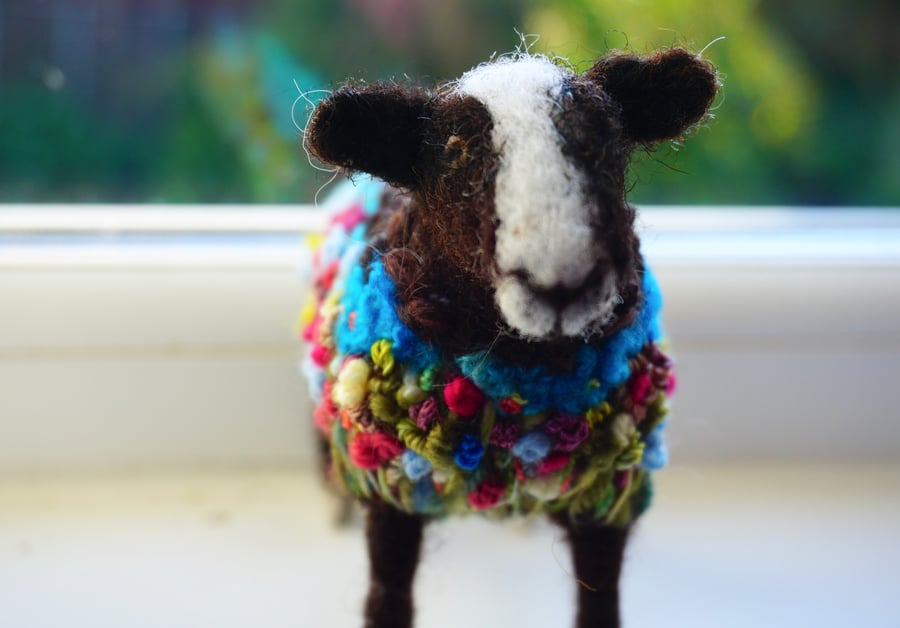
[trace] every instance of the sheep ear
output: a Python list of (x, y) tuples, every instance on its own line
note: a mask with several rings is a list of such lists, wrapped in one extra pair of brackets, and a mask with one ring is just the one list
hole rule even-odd
[(586, 77), (598, 84), (621, 106), (625, 136), (633, 142), (647, 144), (677, 137), (705, 118), (719, 87), (715, 69), (710, 63), (683, 49), (677, 48), (658, 52), (646, 58), (632, 55), (614, 54), (600, 59), (585, 73)]
[(424, 90), (406, 89), (394, 85), (375, 84), (361, 87), (345, 86), (318, 104), (311, 117), (305, 133), (305, 145), (312, 155), (324, 162), (337, 166), (346, 171), (364, 171), (401, 187), (412, 187), (417, 183), (426, 145), (425, 138), (429, 121), (429, 96)]

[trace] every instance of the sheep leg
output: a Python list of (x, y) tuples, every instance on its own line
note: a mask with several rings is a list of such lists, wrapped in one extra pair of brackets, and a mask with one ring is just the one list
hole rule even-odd
[(324, 481), (328, 482), (330, 474), (331, 462), (330, 441), (318, 432), (316, 432), (316, 447), (317, 461), (319, 465), (319, 471)]
[(597, 523), (574, 521), (565, 516), (555, 519), (567, 532), (572, 551), (573, 562), (578, 588), (578, 606), (576, 620), (576, 628), (618, 628), (620, 624), (619, 599), (619, 580), (629, 529), (601, 525)]
[(412, 584), (419, 558), (422, 535), (425, 521), (422, 517), (404, 513), (381, 502), (373, 502), (368, 505), (366, 528), (370, 566), (370, 585), (365, 608), (365, 628), (411, 628), (413, 619)]

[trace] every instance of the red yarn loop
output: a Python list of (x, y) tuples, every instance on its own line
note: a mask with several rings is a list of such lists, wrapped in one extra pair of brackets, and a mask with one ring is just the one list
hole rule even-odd
[(584, 417), (580, 415), (561, 413), (550, 418), (544, 426), (544, 430), (551, 438), (556, 449), (563, 452), (570, 452), (575, 450), (580, 444), (586, 440), (590, 433), (590, 427)]
[(340, 260), (333, 260), (325, 269), (317, 281), (317, 286), (323, 293), (329, 291), (333, 285), (339, 269)]
[(499, 407), (506, 415), (516, 415), (520, 413), (522, 409), (522, 405), (514, 399), (510, 397), (504, 397), (499, 402)]
[(319, 336), (319, 330), (321, 326), (322, 320), (321, 316), (317, 316), (302, 330), (302, 339), (309, 343), (316, 341)]
[(364, 470), (375, 470), (402, 453), (404, 449), (400, 442), (385, 433), (377, 432), (361, 432), (352, 439), (348, 446), (348, 453), (354, 465)]
[(432, 396), (423, 401), (410, 407), (408, 413), (410, 419), (414, 421), (421, 430), (428, 431), (440, 417), (440, 412), (437, 401)]
[(355, 226), (365, 220), (366, 216), (364, 208), (358, 203), (351, 206), (347, 209), (333, 216), (330, 223), (342, 226), (346, 232), (352, 231)]
[(565, 468), (568, 464), (571, 457), (570, 454), (561, 452), (549, 454), (539, 465), (537, 470), (539, 475), (545, 475), (550, 474)]
[(323, 394), (319, 403), (314, 410), (313, 417), (315, 427), (326, 437), (330, 436), (332, 431), (332, 425), (339, 412), (332, 399), (331, 392), (333, 385), (331, 381), (326, 381), (323, 387)]
[(629, 383), (631, 399), (635, 404), (643, 403), (646, 399), (650, 390), (651, 384), (650, 376), (646, 372), (642, 372), (635, 375)]
[(674, 393), (677, 387), (677, 381), (675, 373), (670, 372), (665, 390), (666, 394), (670, 396)]
[(456, 376), (444, 387), (443, 396), (448, 408), (462, 418), (470, 419), (477, 415), (483, 407), (485, 402), (485, 394), (470, 380), (461, 376)]
[(495, 423), (489, 438), (489, 443), (510, 451), (518, 440), (521, 434), (521, 424), (511, 420), (500, 420)]
[(481, 510), (490, 508), (496, 505), (502, 498), (506, 491), (506, 487), (501, 482), (494, 480), (487, 480), (470, 492), (467, 498), (469, 504), (474, 508)]

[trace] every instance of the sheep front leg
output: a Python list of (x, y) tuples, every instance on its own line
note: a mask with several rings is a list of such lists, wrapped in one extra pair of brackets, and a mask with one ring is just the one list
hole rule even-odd
[(602, 525), (598, 523), (572, 520), (564, 516), (555, 519), (567, 532), (572, 551), (574, 569), (578, 582), (578, 606), (576, 620), (576, 628), (618, 628), (620, 624), (619, 601), (619, 580), (625, 547), (630, 529)]
[(411, 628), (413, 619), (412, 584), (418, 562), (423, 531), (425, 521), (422, 517), (405, 513), (381, 502), (375, 501), (368, 505), (366, 528), (370, 566), (370, 585), (365, 608), (365, 628)]

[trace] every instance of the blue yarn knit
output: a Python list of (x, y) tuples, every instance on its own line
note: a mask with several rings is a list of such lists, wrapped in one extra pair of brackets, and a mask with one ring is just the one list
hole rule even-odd
[[(529, 390), (528, 404), (522, 411), (529, 415), (553, 408), (567, 412), (578, 413), (603, 401), (611, 390), (623, 384), (630, 375), (628, 359), (636, 354), (649, 342), (659, 340), (660, 334), (659, 314), (662, 300), (658, 285), (651, 271), (646, 269), (643, 280), (644, 301), (639, 313), (630, 325), (615, 333), (604, 343), (598, 345), (586, 344), (578, 352), (575, 370), (568, 374), (551, 373), (543, 366), (527, 367), (506, 363), (492, 355), (479, 352), (457, 357), (456, 363), (462, 374), (470, 379), (491, 398), (500, 399), (524, 390)], [(349, 272), (342, 301), (346, 304), (336, 326), (335, 335), (339, 351), (345, 355), (365, 355), (376, 341), (383, 339), (391, 340), (394, 357), (420, 372), (439, 361), (437, 349), (416, 336), (399, 318), (396, 311), (396, 287), (379, 260), (374, 260), (367, 270), (358, 264)], [(351, 329), (349, 317), (352, 311), (355, 318)]]

